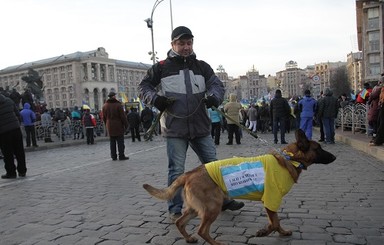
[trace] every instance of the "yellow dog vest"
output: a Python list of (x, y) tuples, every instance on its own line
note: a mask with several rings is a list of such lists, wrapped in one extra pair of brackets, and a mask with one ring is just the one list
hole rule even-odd
[(272, 211), (277, 212), (281, 204), (283, 196), (287, 194), (293, 185), (294, 181), (286, 168), (282, 167), (273, 155), (262, 155), (257, 157), (237, 157), (211, 162), (205, 165), (207, 172), (215, 183), (225, 192), (231, 197), (237, 199), (243, 199), (261, 201), (263, 202), (265, 207)]

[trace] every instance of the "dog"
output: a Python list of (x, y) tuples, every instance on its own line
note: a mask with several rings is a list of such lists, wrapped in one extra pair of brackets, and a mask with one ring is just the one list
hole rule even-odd
[(276, 231), (283, 236), (290, 236), (292, 232), (281, 227), (277, 212), (283, 197), (297, 181), (300, 173), (312, 164), (329, 164), (337, 158), (331, 153), (322, 149), (319, 143), (307, 139), (302, 129), (295, 132), (296, 142), (287, 145), (283, 148), (262, 156), (243, 158), (231, 158), (212, 162), (198, 167), (180, 176), (167, 188), (159, 189), (144, 183), (143, 188), (151, 195), (162, 200), (171, 200), (178, 189), (182, 186), (185, 208), (181, 217), (177, 219), (175, 223), (178, 229), (188, 243), (194, 243), (199, 240), (186, 232), (186, 224), (197, 215), (202, 220), (198, 229), (198, 235), (208, 243), (214, 245), (224, 245), (224, 243), (214, 240), (210, 235), (210, 227), (220, 213), (224, 198), (244, 199), (262, 201), (268, 217), (269, 222), (266, 227), (256, 232), (256, 237), (266, 236)]

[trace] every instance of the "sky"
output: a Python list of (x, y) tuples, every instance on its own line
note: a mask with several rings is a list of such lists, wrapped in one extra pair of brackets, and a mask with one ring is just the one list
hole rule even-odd
[[(273, 75), (277, 72), (285, 69), (285, 63), (291, 60), (296, 61), (299, 68), (304, 68), (308, 65), (324, 62), (346, 61), (348, 53), (357, 51), (357, 45), (355, 0), (192, 0), (163, 0), (153, 12), (154, 47), (159, 59), (165, 59), (167, 51), (171, 48), (171, 29), (182, 25), (190, 28), (194, 36), (194, 50), (198, 59), (208, 62), (215, 72), (221, 64), (229, 76), (236, 78), (254, 68), (262, 75)], [(150, 17), (156, 0), (1, 0), (0, 70), (11, 66), (72, 53), (79, 51), (83, 52), (95, 50), (99, 47), (104, 47), (110, 58), (114, 59), (152, 64), (148, 52), (152, 50), (151, 32), (144, 20)]]

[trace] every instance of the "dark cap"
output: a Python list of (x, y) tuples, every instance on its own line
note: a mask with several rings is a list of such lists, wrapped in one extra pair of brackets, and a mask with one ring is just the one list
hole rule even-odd
[(116, 93), (112, 91), (108, 94), (109, 99), (110, 98), (116, 95)]
[(185, 36), (187, 38), (192, 38), (194, 37), (190, 29), (184, 26), (178, 26), (180, 27), (176, 27), (172, 32), (172, 33), (171, 37), (172, 41), (179, 40), (181, 37)]

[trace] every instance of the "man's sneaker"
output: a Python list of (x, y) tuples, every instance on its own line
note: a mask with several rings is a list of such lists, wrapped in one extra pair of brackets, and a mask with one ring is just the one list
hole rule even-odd
[(231, 201), (227, 203), (222, 206), (222, 211), (224, 211), (228, 209), (232, 211), (238, 210), (244, 207), (245, 204), (242, 202), (238, 202), (234, 200), (231, 200)]
[(180, 213), (169, 213), (169, 217), (172, 222), (174, 222), (183, 215)]
[(130, 158), (126, 156), (121, 156), (123, 157), (119, 157), (119, 160), (128, 160)]

